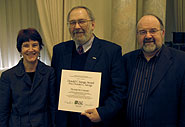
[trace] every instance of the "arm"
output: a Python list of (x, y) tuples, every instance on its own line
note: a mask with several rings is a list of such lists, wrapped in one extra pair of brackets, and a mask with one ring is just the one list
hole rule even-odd
[(184, 72), (182, 85), (181, 90), (180, 104), (180, 108), (179, 113), (180, 114), (179, 118), (179, 122), (177, 123), (179, 123), (179, 127), (185, 127), (185, 72)]
[(11, 109), (11, 92), (9, 84), (10, 84), (8, 79), (6, 75), (5, 77), (5, 73), (2, 73), (2, 75), (0, 79), (0, 127), (8, 127), (9, 117)]
[(54, 127), (55, 125), (56, 109), (57, 111), (56, 100), (56, 87), (54, 70), (52, 68), (51, 74), (50, 72), (49, 83), (49, 97), (48, 95), (49, 99), (49, 107), (48, 105), (49, 109), (50, 116), (51, 122), (51, 127)]
[(127, 94), (126, 74), (126, 72), (125, 72), (121, 61), (122, 55), (121, 47), (119, 47), (111, 53), (111, 66), (110, 71), (111, 85), (111, 89), (107, 98), (104, 103), (104, 106), (100, 107), (97, 109), (100, 116), (103, 122), (104, 121), (108, 121), (115, 117), (115, 115), (119, 112), (120, 112), (123, 107), (124, 103), (126, 102)]
[(86, 115), (92, 122), (97, 122), (101, 121), (104, 122), (108, 122), (112, 121), (115, 117), (121, 110), (123, 107), (123, 103), (127, 102), (126, 101), (127, 95), (126, 76), (125, 77), (126, 73), (121, 62), (122, 53), (121, 51), (121, 47), (117, 48), (119, 47), (113, 48), (111, 47), (109, 50), (108, 48), (104, 56), (105, 58), (106, 56), (105, 60), (109, 60), (106, 62), (108, 66), (106, 66), (105, 70), (102, 75), (102, 91), (100, 91), (104, 93), (101, 98), (100, 100), (101, 106), (96, 109), (92, 109), (86, 110), (86, 114), (84, 113), (82, 113), (82, 115)]

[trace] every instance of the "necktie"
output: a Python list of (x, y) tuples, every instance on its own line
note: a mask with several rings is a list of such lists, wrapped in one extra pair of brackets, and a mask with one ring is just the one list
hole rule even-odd
[(78, 46), (78, 51), (79, 55), (83, 54), (84, 50), (83, 52), (83, 46), (81, 45)]

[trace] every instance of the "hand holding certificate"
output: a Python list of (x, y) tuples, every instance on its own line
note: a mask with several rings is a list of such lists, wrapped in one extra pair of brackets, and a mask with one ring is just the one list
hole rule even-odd
[(66, 70), (62, 70), (61, 82), (60, 86), (60, 90), (59, 101), (58, 110), (70, 111), (75, 112), (83, 112), (88, 109), (97, 108), (99, 105), (100, 84), (101, 82), (101, 73), (99, 72), (92, 72), (82, 71)]

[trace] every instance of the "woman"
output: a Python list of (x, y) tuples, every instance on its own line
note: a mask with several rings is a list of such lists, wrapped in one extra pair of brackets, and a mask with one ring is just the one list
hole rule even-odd
[(41, 62), (38, 58), (43, 45), (41, 36), (36, 30), (32, 28), (27, 28), (29, 29), (24, 29), (20, 30), (17, 39), (17, 49), (20, 53), (23, 58), (19, 62), (16, 66), (2, 73), (0, 80), (0, 127), (51, 127), (55, 126), (55, 113), (56, 109), (55, 96), (55, 77), (53, 68), (48, 66)]

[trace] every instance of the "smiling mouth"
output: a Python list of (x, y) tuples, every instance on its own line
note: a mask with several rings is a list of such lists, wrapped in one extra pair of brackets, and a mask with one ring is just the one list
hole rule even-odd
[(151, 43), (155, 43), (155, 41), (153, 40), (144, 40), (144, 44)]
[(143, 43), (146, 43), (144, 44), (150, 43), (154, 43), (154, 41), (148, 41)]
[(76, 31), (78, 32), (73, 32), (74, 36), (76, 34), (84, 34), (84, 32), (82, 31)]
[(74, 34), (83, 34), (85, 32), (77, 32)]
[(35, 56), (37, 54), (35, 53), (29, 53), (25, 55), (31, 56)]

